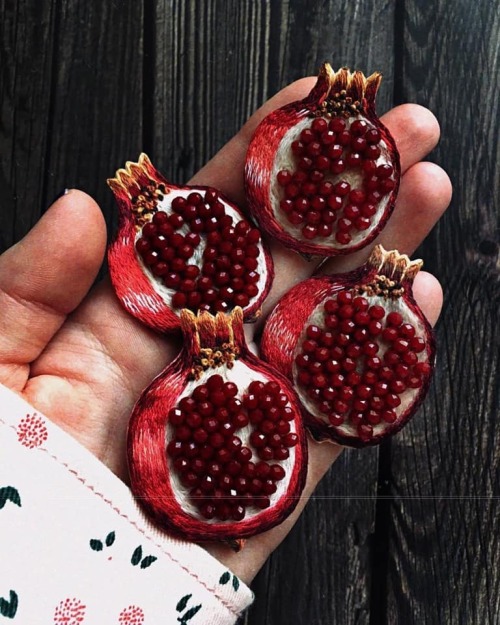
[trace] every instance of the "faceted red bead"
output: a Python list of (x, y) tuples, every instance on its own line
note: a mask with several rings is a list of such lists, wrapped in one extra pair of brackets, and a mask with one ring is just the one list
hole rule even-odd
[(343, 213), (346, 218), (352, 221), (358, 218), (360, 214), (360, 208), (355, 205), (356, 204), (348, 204), (344, 209)]
[(363, 231), (363, 230), (367, 230), (370, 226), (371, 224), (370, 220), (366, 217), (359, 217), (355, 220), (354, 224), (357, 229)]
[(302, 143), (306, 144), (310, 143), (315, 140), (315, 133), (310, 129), (307, 128), (302, 130), (300, 135), (300, 139)]
[(361, 156), (358, 152), (353, 152), (349, 154), (348, 154), (346, 158), (346, 161), (348, 165), (352, 167), (356, 167), (360, 165), (362, 161)]
[[(380, 154), (381, 154), (381, 150), (378, 146), (371, 144), (372, 145), (368, 144), (363, 153), (364, 158), (368, 159), (372, 162), (379, 158)], [(366, 140), (367, 138), (367, 143), (369, 143), (368, 137), (365, 136)]]
[(368, 123), (363, 120), (356, 120), (351, 123), (349, 130), (353, 136), (361, 136), (365, 135), (368, 129)]
[(393, 174), (394, 170), (393, 166), (389, 164), (385, 163), (377, 166), (377, 175), (381, 178), (385, 179), (390, 177)]
[(314, 166), (320, 171), (324, 171), (328, 169), (330, 165), (330, 159), (324, 155), (320, 155), (315, 158), (314, 162)]
[(347, 232), (346, 232), (341, 231), (336, 233), (335, 237), (337, 242), (343, 245), (347, 245), (352, 239), (351, 235)]
[(344, 159), (339, 158), (339, 159), (331, 163), (330, 170), (331, 172), (335, 174), (339, 174), (343, 172), (346, 168), (346, 163)]
[(362, 137), (354, 137), (351, 141), (351, 148), (356, 152), (364, 152), (367, 146), (367, 144), (366, 140)]
[(332, 131), (337, 132), (341, 132), (345, 129), (346, 125), (345, 120), (339, 117), (335, 117), (331, 119), (329, 123), (329, 127)]
[(351, 140), (351, 136), (350, 132), (346, 130), (341, 132), (337, 134), (337, 140), (339, 144), (343, 146), (347, 146), (349, 145)]
[(326, 131), (328, 127), (328, 123), (324, 118), (320, 117), (314, 119), (311, 126), (312, 130), (318, 133), (322, 133)]
[(379, 130), (375, 128), (372, 128), (368, 129), (364, 136), (369, 144), (374, 144), (378, 143), (381, 139), (381, 135)]
[(383, 319), (385, 315), (385, 309), (381, 306), (376, 305), (374, 306), (370, 306), (369, 310), (368, 311), (372, 319)]
[(322, 144), (317, 141), (312, 141), (314, 142), (309, 143), (306, 148), (306, 154), (312, 157), (316, 157), (321, 154), (322, 146), (320, 145)]

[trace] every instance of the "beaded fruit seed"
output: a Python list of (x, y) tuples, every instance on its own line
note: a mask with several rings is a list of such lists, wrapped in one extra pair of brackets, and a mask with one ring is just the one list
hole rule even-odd
[(119, 209), (119, 222), (117, 234), (108, 251), (110, 276), (118, 297), (128, 311), (148, 326), (161, 331), (168, 331), (180, 328), (179, 311), (184, 308), (214, 312), (231, 310), (237, 306), (242, 308), (247, 322), (255, 319), (259, 314), (261, 304), (271, 286), (273, 275), (272, 257), (261, 241), (261, 233), (246, 220), (239, 209), (211, 187), (177, 187), (167, 181), (154, 167), (146, 155), (142, 153), (137, 163), (128, 162), (108, 183), (116, 198)]
[(346, 67), (334, 72), (326, 62), (321, 69), (316, 84), (307, 97), (287, 105), (271, 113), (257, 127), (248, 150), (245, 169), (245, 186), (250, 210), (263, 231), (299, 253), (328, 256), (351, 253), (371, 243), (385, 225), (393, 209), (399, 185), (400, 173), (399, 155), (394, 140), (375, 113), (375, 97), (381, 81), (379, 72), (366, 78), (361, 71), (350, 72)]
[(181, 353), (146, 389), (135, 406), (129, 425), (128, 440), (129, 467), (132, 491), (151, 518), (161, 526), (189, 540), (198, 541), (214, 540), (233, 541), (264, 531), (282, 522), (295, 507), (304, 486), (307, 462), (307, 444), (298, 401), (288, 380), (250, 352), (244, 339), (242, 310), (237, 306), (230, 314), (218, 313), (215, 317), (203, 310), (196, 316), (190, 310), (182, 310), (180, 319), (185, 341)]
[(263, 333), (261, 348), (263, 357), (291, 380), (302, 404), (306, 424), (318, 440), (333, 440), (348, 446), (359, 447), (377, 444), (404, 426), (424, 399), (430, 383), (435, 357), (435, 343), (432, 329), (413, 298), (412, 283), (423, 262), (419, 260), (413, 261), (396, 251), (387, 252), (378, 244), (364, 266), (345, 274), (313, 277), (292, 288), (279, 302), (267, 320)]

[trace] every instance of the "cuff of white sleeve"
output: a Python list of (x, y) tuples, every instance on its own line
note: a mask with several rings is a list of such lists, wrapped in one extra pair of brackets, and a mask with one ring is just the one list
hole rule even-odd
[(9, 610), (24, 623), (115, 623), (137, 625), (170, 622), (197, 625), (204, 623), (223, 625), (233, 623), (254, 598), (250, 589), (218, 561), (197, 545), (175, 539), (153, 526), (142, 513), (128, 488), (87, 450), (19, 396), (0, 384), (0, 551), (2, 558), (0, 594)]

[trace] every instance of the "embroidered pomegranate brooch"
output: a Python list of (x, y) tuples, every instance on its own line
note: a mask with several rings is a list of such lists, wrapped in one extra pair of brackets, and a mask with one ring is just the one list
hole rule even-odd
[(302, 253), (327, 256), (351, 253), (371, 243), (385, 225), (394, 207), (400, 176), (399, 155), (394, 141), (375, 113), (375, 99), (382, 77), (378, 72), (366, 78), (359, 70), (353, 73), (344, 68), (335, 73), (327, 62), (322, 67), (316, 84), (307, 97), (273, 112), (260, 123), (250, 143), (245, 170), (245, 188), (250, 209), (262, 230), (288, 247)]
[(111, 280), (117, 295), (126, 309), (149, 327), (165, 332), (179, 329), (179, 313), (184, 307), (194, 311), (227, 312), (238, 306), (243, 309), (246, 320), (251, 320), (259, 314), (261, 304), (271, 286), (273, 275), (272, 257), (262, 242), (259, 230), (251, 225), (238, 208), (212, 187), (177, 187), (168, 182), (153, 166), (147, 155), (142, 154), (137, 163), (129, 162), (108, 182), (116, 198), (119, 210), (118, 232), (109, 249), (108, 258)]
[(176, 186), (168, 182), (142, 153), (137, 163), (129, 162), (108, 181), (119, 206), (118, 231), (108, 250), (111, 281), (123, 307), (147, 326), (163, 333), (182, 332), (183, 345), (179, 354), (144, 391), (135, 406), (129, 424), (128, 453), (131, 488), (140, 505), (159, 526), (190, 540), (236, 542), (280, 524), (295, 508), (305, 485), (308, 447), (304, 424), (316, 439), (356, 447), (375, 445), (403, 427), (420, 405), (429, 387), (436, 352), (432, 329), (413, 298), (412, 283), (422, 263), (376, 245), (365, 265), (349, 273), (311, 277), (284, 294), (265, 324), (261, 341), (262, 360), (249, 350), (244, 337), (244, 322), (256, 320), (274, 278), (272, 258), (259, 230), (303, 255), (331, 256), (351, 253), (370, 244), (384, 227), (394, 207), (400, 176), (399, 157), (394, 140), (375, 114), (375, 97), (382, 77), (377, 73), (368, 77), (344, 68), (335, 72), (325, 63), (309, 96), (273, 112), (260, 123), (250, 143), (245, 166), (245, 187), (249, 208), (258, 228), (231, 202), (213, 187)]
[(246, 537), (270, 528), (283, 521), (296, 506), (305, 482), (307, 450), (299, 403), (288, 380), (249, 351), (244, 338), (242, 310), (237, 307), (230, 314), (201, 312), (197, 315), (186, 309), (180, 313), (184, 344), (181, 353), (143, 393), (134, 410), (129, 427), (129, 463), (132, 489), (151, 516), (161, 525), (191, 540), (228, 540)]
[(304, 419), (311, 432), (320, 440), (331, 439), (345, 445), (359, 447), (376, 444), (402, 428), (420, 405), (428, 389), (434, 362), (435, 346), (432, 329), (413, 298), (412, 283), (422, 264), (420, 260), (413, 261), (395, 251), (387, 252), (378, 244), (363, 267), (345, 274), (313, 277), (292, 288), (280, 301), (267, 320), (261, 342), (262, 355), (292, 381), (303, 407)]

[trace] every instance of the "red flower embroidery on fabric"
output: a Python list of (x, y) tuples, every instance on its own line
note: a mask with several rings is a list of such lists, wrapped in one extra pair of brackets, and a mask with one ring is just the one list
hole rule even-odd
[(68, 598), (61, 601), (55, 610), (54, 617), (54, 621), (55, 625), (79, 625), (84, 622), (86, 606), (81, 601), (76, 598)]
[(31, 448), (39, 447), (41, 445), (47, 440), (48, 432), (44, 420), (35, 413), (31, 414), (27, 414), (20, 422), (17, 429), (18, 439), (20, 443), (26, 447)]
[(144, 622), (144, 614), (143, 610), (139, 607), (133, 605), (126, 608), (120, 613), (119, 620), (119, 625), (142, 625)]

